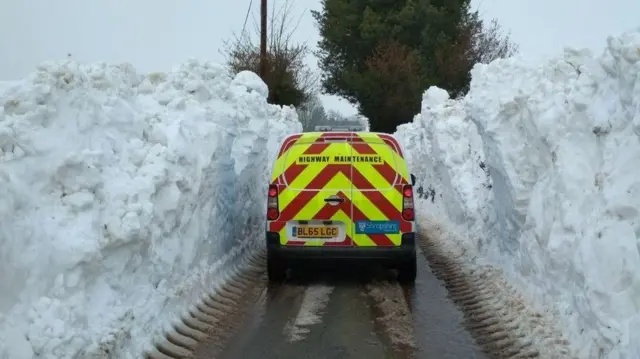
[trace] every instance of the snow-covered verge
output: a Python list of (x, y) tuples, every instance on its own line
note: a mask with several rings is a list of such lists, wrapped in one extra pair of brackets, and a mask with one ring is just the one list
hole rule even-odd
[(185, 308), (202, 295), (214, 278), (225, 256), (260, 237), (264, 229), (265, 196), (271, 162), (283, 136), (301, 129), (294, 110), (266, 104), (266, 86), (254, 73), (244, 72), (231, 79), (220, 65), (190, 61), (167, 73), (138, 74), (130, 65), (82, 65), (71, 62), (42, 64), (28, 79), (4, 86), (0, 99), (0, 359), (57, 358), (137, 358)]
[(476, 261), (501, 267), (510, 281), (541, 310), (546, 310), (557, 320), (580, 358), (640, 358), (640, 33), (640, 29), (607, 39), (606, 51), (596, 57), (587, 51), (566, 49), (564, 54), (537, 67), (525, 66), (517, 57), (474, 67), (470, 92), (462, 99), (451, 101), (442, 89), (431, 88), (425, 92), (421, 113), (409, 124), (400, 127), (396, 134), (408, 150), (413, 172), (419, 177), (425, 216), (443, 216), (467, 233), (465, 245), (477, 251)]

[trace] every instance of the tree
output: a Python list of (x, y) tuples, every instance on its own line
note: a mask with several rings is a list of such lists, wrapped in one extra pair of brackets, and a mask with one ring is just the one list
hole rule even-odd
[(420, 101), (423, 88), (418, 74), (420, 70), (419, 60), (409, 47), (396, 41), (380, 44), (366, 62), (367, 79), (372, 85), (370, 95), (360, 99), (361, 111), (365, 116), (375, 120), (375, 131), (394, 132), (397, 126), (411, 119), (420, 109)]
[(315, 127), (315, 126), (323, 124), (326, 120), (326, 113), (322, 103), (318, 95), (315, 94), (310, 97), (309, 101), (302, 104), (297, 108), (298, 117), (303, 126), (303, 131), (312, 131)]
[[(312, 95), (317, 92), (318, 76), (304, 63), (305, 57), (311, 52), (306, 44), (294, 44), (291, 37), (299, 25), (291, 22), (292, 1), (285, 0), (279, 8), (272, 6), (269, 21), (267, 52), (267, 72), (263, 79), (269, 89), (268, 102), (272, 104), (298, 106), (310, 100)], [(254, 42), (253, 36), (259, 36), (260, 32), (258, 23), (254, 17), (254, 35), (248, 35), (243, 31), (240, 36), (234, 35), (232, 42), (225, 41), (225, 53), (230, 71), (234, 74), (246, 70), (259, 74), (260, 55), (259, 42)]]
[(326, 116), (328, 124), (329, 123), (339, 123), (343, 121), (344, 119), (343, 115), (339, 112), (335, 110), (331, 109), (326, 112)]
[(493, 19), (488, 26), (481, 20), (478, 11), (472, 12), (467, 8), (461, 24), (459, 32), (455, 40), (449, 47), (442, 49), (436, 53), (436, 61), (441, 74), (451, 86), (450, 92), (455, 96), (461, 96), (468, 90), (471, 79), (470, 72), (474, 65), (478, 63), (487, 63), (499, 58), (504, 58), (512, 55), (516, 52), (518, 47), (510, 41), (509, 35), (503, 37), (497, 20)]
[(367, 132), (370, 131), (370, 124), (368, 118), (360, 114), (356, 114), (356, 115), (350, 117), (350, 121), (351, 120), (356, 123), (362, 127), (363, 131)]
[(358, 107), (360, 113), (369, 119), (372, 131), (393, 132), (399, 124), (410, 121), (415, 113), (419, 112), (422, 91), (432, 85), (444, 88), (454, 95), (462, 93), (468, 88), (470, 71), (473, 65), (481, 60), (485, 61), (508, 55), (513, 48), (509, 41), (501, 38), (497, 27), (485, 28), (476, 13), (470, 11), (469, 0), (322, 0), (323, 10), (312, 12), (320, 31), (321, 39), (318, 44), (319, 65), (323, 72), (322, 85), (328, 93), (342, 96)]

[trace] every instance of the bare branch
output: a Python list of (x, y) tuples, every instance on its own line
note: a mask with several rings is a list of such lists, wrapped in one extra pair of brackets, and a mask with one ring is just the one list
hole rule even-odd
[[(293, 35), (302, 20), (302, 14), (296, 22), (291, 16), (294, 1), (286, 0), (280, 6), (271, 8), (268, 33), (267, 60), (268, 71), (263, 79), (270, 89), (269, 102), (279, 104), (292, 104), (296, 106), (309, 100), (312, 94), (318, 92), (319, 82), (319, 75), (314, 73), (305, 63), (306, 56), (311, 53), (306, 43), (298, 44), (293, 44)], [(233, 35), (234, 42), (225, 42), (226, 62), (232, 74), (247, 70), (259, 73), (259, 44), (254, 43), (254, 36), (259, 37), (260, 33), (259, 24), (254, 20), (254, 34)]]

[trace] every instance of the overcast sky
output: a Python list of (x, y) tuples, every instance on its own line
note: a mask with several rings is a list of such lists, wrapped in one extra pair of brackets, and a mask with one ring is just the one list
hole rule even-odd
[[(259, 0), (2, 0), (0, 4), (0, 80), (19, 79), (32, 71), (37, 64), (45, 60), (66, 58), (68, 54), (80, 61), (130, 62), (141, 72), (170, 70), (171, 66), (191, 57), (221, 61), (220, 48), (233, 32), (241, 32), (250, 3), (254, 17), (259, 9)], [(479, 9), (486, 19), (497, 18), (505, 29), (511, 31), (513, 40), (519, 44), (521, 51), (535, 61), (560, 53), (565, 45), (590, 48), (597, 53), (602, 51), (607, 36), (640, 26), (640, 0), (472, 0), (475, 7)], [(295, 36), (297, 41), (308, 41), (310, 45), (316, 45), (318, 34), (309, 11), (320, 9), (320, 0), (295, 0), (294, 11), (296, 18), (303, 17)], [(327, 105), (350, 112), (343, 102), (329, 98)], [(281, 4), (286, 0), (269, 0), (271, 7)], [(250, 16), (247, 28), (253, 29), (254, 19)], [(310, 58), (310, 63), (315, 67), (315, 61)]]

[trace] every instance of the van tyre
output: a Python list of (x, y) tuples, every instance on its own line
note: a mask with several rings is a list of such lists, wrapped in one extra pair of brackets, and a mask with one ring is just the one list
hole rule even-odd
[(272, 254), (268, 253), (267, 256), (267, 274), (269, 282), (279, 283), (283, 281), (286, 277), (286, 270), (287, 268), (284, 262), (273, 256)]
[(415, 253), (414, 253), (409, 260), (404, 262), (399, 266), (398, 271), (398, 276), (397, 278), (399, 283), (404, 284), (414, 284), (417, 274), (417, 261)]

